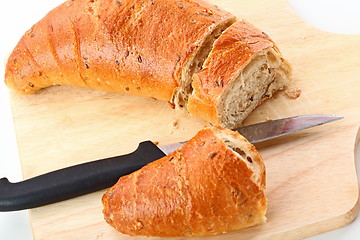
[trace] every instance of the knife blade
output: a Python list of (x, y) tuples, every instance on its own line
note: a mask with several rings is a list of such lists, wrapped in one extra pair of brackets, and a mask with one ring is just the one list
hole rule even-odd
[[(147, 164), (160, 158), (180, 147), (187, 142), (182, 142), (158, 147), (150, 141), (140, 142), (138, 147), (134, 152), (124, 155), (89, 162), (65, 168), (48, 173), (16, 183), (12, 183), (6, 178), (0, 179), (0, 211), (13, 211), (34, 208), (69, 199), (100, 190), (107, 188), (115, 184), (120, 177), (128, 174), (139, 169)], [(308, 128), (338, 120), (344, 117), (332, 115), (304, 115), (299, 116), (275, 120), (242, 127), (234, 130), (239, 132), (252, 143), (264, 141)]]
[[(265, 141), (272, 139), (295, 132), (317, 126), (327, 123), (335, 121), (343, 118), (342, 116), (330, 115), (319, 115), (314, 114), (312, 115), (304, 115), (285, 118), (263, 122), (234, 129), (232, 130), (237, 131), (253, 144)], [(186, 141), (176, 143), (159, 147), (166, 155), (183, 146), (187, 141)]]

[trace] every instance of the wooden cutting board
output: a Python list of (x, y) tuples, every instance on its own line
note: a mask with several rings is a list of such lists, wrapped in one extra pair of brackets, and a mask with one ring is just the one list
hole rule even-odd
[[(266, 120), (305, 114), (336, 114), (345, 116), (342, 120), (261, 144), (256, 145), (265, 160), (267, 171), (267, 193), (269, 204), (266, 224), (218, 236), (208, 237), (212, 239), (299, 239), (344, 226), (352, 221), (357, 215), (359, 208), (359, 194), (354, 161), (354, 145), (359, 142), (358, 130), (360, 123), (360, 35), (339, 35), (323, 32), (308, 25), (295, 14), (284, 0), (263, 1), (259, 0), (214, 0), (213, 2), (238, 16), (246, 19), (266, 32), (276, 41), (284, 54), (294, 67), (293, 86), (302, 90), (301, 96), (295, 100), (289, 99), (284, 93), (280, 93), (257, 109), (247, 120), (247, 124)], [(139, 142), (150, 139), (162, 145), (188, 139), (207, 123), (190, 116), (186, 113), (172, 110), (167, 103), (139, 97), (68, 87), (54, 87), (45, 90), (38, 94), (27, 96), (11, 95), (17, 136), (24, 177), (29, 178), (49, 171), (87, 161), (127, 153), (135, 149)], [(102, 214), (101, 197), (105, 190), (74, 199), (31, 210), (30, 214), (35, 239), (150, 239), (141, 237), (130, 237), (117, 232), (105, 223)]]

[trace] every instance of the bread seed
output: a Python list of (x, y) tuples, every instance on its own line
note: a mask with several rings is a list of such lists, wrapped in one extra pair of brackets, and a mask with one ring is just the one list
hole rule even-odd
[(239, 154), (244, 160), (246, 156), (246, 153), (242, 150), (239, 148), (235, 147), (233, 150)]
[(126, 59), (129, 55), (131, 53), (127, 50), (124, 54), (124, 55)]
[(205, 9), (201, 12), (196, 13), (199, 15), (206, 16), (214, 15), (213, 14), (213, 12), (214, 11)]
[(171, 108), (174, 109), (175, 109), (175, 104), (170, 102), (168, 102)]
[(177, 120), (174, 120), (171, 124), (173, 128), (177, 128), (178, 124)]
[(122, 5), (120, 1), (116, 1), (116, 5), (121, 6)]
[(248, 162), (253, 163), (253, 161), (251, 157), (250, 156), (246, 156), (248, 157), (246, 158)]
[(142, 228), (143, 228), (143, 226), (142, 222), (138, 221), (134, 227), (137, 231), (138, 230)]
[(30, 82), (29, 81), (29, 86), (32, 87), (34, 87), (34, 85)]
[(94, 13), (94, 10), (90, 7), (86, 9), (83, 11), (90, 14), (92, 14)]
[(138, 62), (141, 63), (142, 63), (142, 59), (141, 55), (138, 55)]
[(128, 91), (129, 91), (129, 87), (125, 87), (125, 90)]
[(214, 83), (216, 87), (223, 87), (224, 86), (223, 81), (221, 78), (219, 81), (215, 81), (215, 83)]
[(215, 152), (211, 152), (213, 153), (210, 153), (208, 157), (212, 159), (218, 154)]
[(210, 8), (209, 10), (205, 9), (206, 10), (202, 10), (209, 15), (212, 15), (213, 13), (213, 12)]

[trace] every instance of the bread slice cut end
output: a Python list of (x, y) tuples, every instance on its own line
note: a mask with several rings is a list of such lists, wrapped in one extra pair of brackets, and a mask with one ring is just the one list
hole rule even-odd
[(227, 129), (219, 127), (214, 127), (213, 129), (216, 136), (224, 142), (227, 146), (229, 148), (245, 163), (247, 167), (253, 171), (253, 175), (252, 175), (251, 179), (262, 191), (265, 187), (265, 168), (260, 155), (255, 151), (255, 147), (249, 142), (241, 135)]
[(273, 47), (271, 47), (254, 55), (247, 65), (242, 69), (231, 83), (225, 92), (221, 96), (218, 107), (218, 114), (219, 124), (222, 126), (233, 129), (241, 126), (243, 120), (259, 105), (268, 98), (271, 98), (276, 91), (282, 90), (289, 81), (289, 77), (291, 70), (289, 65)]
[[(264, 223), (266, 222), (267, 200), (264, 191), (266, 187), (266, 171), (265, 166), (260, 154), (253, 145), (249, 142), (240, 134), (236, 132), (226, 129), (219, 127), (215, 127), (211, 129), (213, 129), (215, 136), (223, 141), (230, 150), (236, 155), (245, 163), (247, 168), (252, 171), (252, 175), (250, 176), (250, 180), (257, 186), (257, 190), (252, 192), (251, 197), (249, 196), (252, 202), (252, 207), (251, 214), (253, 218), (251, 222), (246, 222), (242, 212), (241, 207), (238, 209), (242, 216), (239, 220), (239, 224), (236, 228), (238, 229), (246, 227)], [(233, 190), (236, 192), (236, 189)]]
[(202, 41), (198, 43), (200, 47), (199, 47), (194, 55), (189, 60), (181, 72), (181, 77), (180, 81), (181, 85), (176, 89), (171, 102), (174, 103), (176, 108), (186, 108), (187, 102), (189, 97), (192, 93), (193, 89), (191, 83), (192, 85), (192, 76), (201, 70), (205, 61), (209, 55), (213, 47), (215, 41), (220, 37), (222, 33), (236, 21), (236, 17), (231, 17), (225, 19), (212, 30)]

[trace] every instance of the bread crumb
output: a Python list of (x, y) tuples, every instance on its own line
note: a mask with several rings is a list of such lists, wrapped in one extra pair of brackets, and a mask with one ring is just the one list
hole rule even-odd
[(175, 130), (176, 132), (178, 128), (179, 130), (178, 121), (179, 120), (174, 120), (170, 123), (169, 124), (171, 127), (171, 132), (170, 133), (171, 135), (174, 134)]
[(178, 128), (178, 121), (177, 120), (174, 120), (171, 122), (171, 126), (176, 129)]
[(159, 143), (159, 141), (153, 141), (153, 145), (154, 144), (157, 146)]
[(301, 90), (299, 89), (294, 88), (290, 88), (286, 90), (285, 89), (285, 93), (288, 98), (293, 99), (297, 99), (301, 94)]

